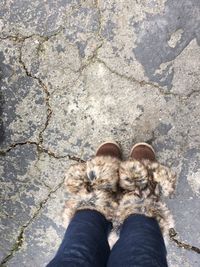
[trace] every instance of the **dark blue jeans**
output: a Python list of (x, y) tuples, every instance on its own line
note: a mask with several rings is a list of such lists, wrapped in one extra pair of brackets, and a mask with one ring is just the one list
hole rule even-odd
[(158, 224), (156, 220), (142, 215), (132, 215), (127, 218), (122, 226), (119, 239), (111, 251), (108, 244), (107, 237), (112, 227), (111, 223), (106, 220), (105, 217), (96, 211), (85, 210), (77, 212), (69, 225), (57, 254), (47, 267), (77, 267), (81, 266), (86, 267), (102, 267), (106, 266), (111, 267), (167, 267), (166, 254), (166, 250), (163, 238)]

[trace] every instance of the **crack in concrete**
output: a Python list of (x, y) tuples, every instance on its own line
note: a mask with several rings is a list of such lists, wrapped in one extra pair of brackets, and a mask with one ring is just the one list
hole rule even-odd
[(3, 156), (4, 156), (13, 149), (17, 147), (18, 146), (22, 146), (28, 144), (39, 146), (37, 145), (39, 144), (33, 141), (29, 141), (29, 140), (27, 141), (16, 143), (9, 145), (9, 147), (3, 150), (0, 150), (0, 155)]
[(178, 98), (179, 101), (182, 102), (185, 100), (186, 100), (192, 96), (192, 95), (196, 93), (200, 93), (200, 90), (194, 90), (188, 94), (186, 95), (182, 95), (175, 93), (174, 93), (170, 91), (166, 91), (162, 88), (156, 84), (143, 80), (140, 81), (135, 78), (134, 77), (123, 74), (120, 73), (115, 70), (114, 70), (106, 64), (106, 62), (99, 58), (97, 54), (96, 58), (96, 62), (97, 62), (104, 65), (105, 67), (106, 68), (112, 73), (123, 79), (127, 80), (132, 83), (133, 82), (139, 84), (141, 88), (142, 87), (146, 85), (151, 86), (157, 89), (161, 95), (166, 96), (173, 96), (177, 98)]
[(94, 64), (97, 60), (98, 51), (103, 45), (103, 43), (104, 45), (103, 40), (96, 48), (93, 52), (93, 54), (89, 57), (88, 58), (86, 63), (81, 66), (77, 72), (79, 73), (79, 76), (75, 82), (77, 82), (82, 74), (84, 70), (92, 64)]
[(24, 43), (25, 40), (30, 38), (37, 37), (35, 38), (40, 38), (44, 40), (44, 42), (49, 40), (51, 38), (60, 34), (63, 29), (64, 31), (65, 27), (63, 26), (59, 26), (59, 28), (50, 34), (46, 36), (45, 36), (38, 34), (34, 33), (36, 34), (26, 35), (27, 36), (18, 33), (15, 35), (9, 35), (4, 37), (0, 37), (0, 41), (7, 40), (11, 40), (15, 42), (22, 43)]
[(56, 159), (60, 159), (67, 158), (70, 160), (72, 160), (78, 162), (85, 162), (84, 160), (79, 157), (72, 155), (66, 154), (68, 155), (56, 155), (56, 153), (50, 150), (45, 148), (39, 143), (32, 141), (26, 140), (28, 141), (22, 142), (11, 144), (8, 148), (4, 150), (0, 150), (0, 156), (4, 156), (13, 149), (14, 149), (18, 146), (29, 145), (27, 144), (34, 145), (35, 145), (39, 154), (41, 153), (45, 153), (52, 157)]
[(184, 249), (192, 251), (197, 253), (200, 254), (200, 248), (197, 247), (186, 243), (181, 241), (177, 238), (178, 233), (174, 230), (176, 229), (171, 228), (173, 229), (170, 229), (170, 233), (169, 234), (170, 240), (171, 240), (176, 243), (176, 245), (180, 248), (184, 248)]
[(19, 62), (23, 68), (27, 76), (32, 78), (36, 80), (42, 89), (46, 96), (45, 99), (46, 106), (47, 108), (47, 112), (46, 121), (44, 126), (42, 130), (40, 131), (39, 136), (39, 141), (41, 145), (43, 142), (43, 134), (47, 127), (48, 127), (50, 119), (51, 119), (52, 113), (53, 112), (50, 103), (50, 91), (49, 93), (48, 88), (43, 81), (39, 78), (33, 75), (32, 74), (27, 68), (25, 63), (22, 59), (22, 54), (23, 42), (21, 47), (20, 49)]
[(200, 90), (192, 90), (191, 92), (186, 95), (186, 99), (190, 98), (191, 97), (195, 94), (199, 94), (200, 92)]
[(61, 188), (64, 183), (65, 179), (64, 177), (63, 179), (55, 188), (50, 190), (46, 198), (40, 202), (37, 209), (34, 213), (33, 215), (27, 223), (22, 226), (19, 234), (17, 238), (15, 243), (11, 249), (8, 255), (1, 261), (0, 266), (5, 267), (6, 267), (5, 264), (13, 257), (16, 252), (20, 250), (23, 244), (24, 240), (24, 235), (26, 230), (37, 217), (48, 201), (52, 194), (56, 192), (57, 190)]
[(98, 30), (97, 35), (100, 39), (102, 41), (102, 45), (104, 40), (104, 39), (102, 35), (101, 36), (102, 26), (102, 13), (99, 7), (99, 0), (94, 0), (94, 6), (97, 10), (99, 17), (99, 26)]
[(79, 9), (80, 8), (81, 8), (85, 1), (86, 0), (82, 0), (77, 4), (71, 7), (71, 10), (65, 14), (64, 13), (62, 24), (64, 25), (60, 25), (57, 30), (52, 31), (49, 35), (41, 35), (36, 33), (30, 34), (32, 35), (25, 36), (21, 34), (17, 33), (16, 35), (9, 35), (0, 37), (0, 41), (10, 39), (17, 42), (23, 42), (27, 39), (33, 37), (43, 38), (43, 39), (47, 41), (48, 40), (52, 37), (58, 35), (61, 31), (66, 29), (66, 27), (64, 26), (66, 23), (66, 18), (71, 15), (74, 11)]
[(106, 64), (106, 62), (101, 59), (97, 57), (97, 60), (96, 61), (100, 63), (101, 64), (102, 64), (112, 73), (120, 77), (120, 78), (128, 80), (130, 82), (134, 82), (140, 85), (140, 87), (144, 87), (142, 86), (147, 85), (154, 87), (159, 90), (160, 93), (166, 95), (172, 95), (176, 97), (180, 97), (179, 95), (171, 92), (165, 92), (162, 88), (155, 84), (150, 82), (148, 82), (144, 80), (138, 81), (140, 80), (138, 80), (132, 76), (130, 76), (123, 74), (120, 73), (115, 70), (114, 70)]

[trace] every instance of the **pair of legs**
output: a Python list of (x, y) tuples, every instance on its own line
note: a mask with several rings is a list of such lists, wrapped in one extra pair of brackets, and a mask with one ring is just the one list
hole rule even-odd
[[(170, 182), (175, 178), (168, 171), (156, 162), (154, 150), (148, 144), (140, 144), (132, 148), (130, 156), (131, 160), (123, 163), (120, 149), (116, 144), (108, 143), (102, 145), (97, 151), (95, 159), (86, 165), (76, 166), (69, 171), (66, 185), (70, 193), (74, 194), (71, 202), (69, 201), (67, 207), (68, 211), (72, 209), (71, 219), (60, 247), (54, 259), (46, 266), (51, 267), (80, 267), (78, 266), (88, 267), (92, 266), (99, 267), (109, 266), (118, 267), (142, 266), (153, 267), (159, 266), (166, 267), (167, 265), (165, 244), (162, 233), (166, 227), (169, 228), (168, 211), (165, 205), (159, 201), (162, 185), (162, 177), (164, 180), (164, 188), (167, 194), (172, 189), (169, 185), (167, 190), (166, 187), (167, 178)], [(108, 241), (108, 236), (112, 228), (116, 212), (117, 218), (120, 222), (118, 230), (120, 233), (119, 238), (111, 250)], [(118, 192), (120, 201), (116, 204), (115, 196)], [(117, 187), (121, 187), (120, 191)]]
[(123, 223), (120, 233), (120, 237), (110, 252), (108, 241), (108, 234), (112, 226), (110, 222), (106, 220), (104, 216), (97, 211), (87, 210), (83, 210), (76, 213), (68, 227), (61, 245), (55, 257), (48, 265), (48, 267), (82, 267), (102, 267), (106, 266), (111, 267), (142, 267), (146, 266), (151, 267), (165, 267), (167, 266), (165, 245), (160, 228), (157, 222), (154, 218), (150, 218), (143, 215), (130, 215)]

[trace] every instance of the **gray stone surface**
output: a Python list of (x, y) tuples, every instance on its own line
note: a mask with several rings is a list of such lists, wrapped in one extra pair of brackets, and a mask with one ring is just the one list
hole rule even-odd
[[(1, 88), (0, 99), (0, 131), (1, 215), (1, 231), (0, 258), (3, 266), (17, 266), (42, 267), (52, 258), (64, 234), (65, 226), (62, 221), (62, 212), (65, 196), (63, 186), (64, 174), (69, 165), (80, 158), (86, 159), (93, 155), (96, 147), (102, 141), (112, 138), (122, 145), (126, 158), (131, 145), (138, 141), (147, 141), (153, 145), (161, 162), (173, 168), (178, 174), (177, 190), (173, 198), (167, 201), (174, 215), (176, 225), (177, 239), (185, 244), (200, 248), (200, 212), (199, 208), (200, 188), (200, 32), (200, 1), (194, 0), (174, 1), (170, 0), (106, 1), (72, 1), (40, 1), (14, 1), (6, 0), (0, 2), (0, 84)], [(170, 267), (198, 267), (200, 262), (200, 254), (189, 248), (180, 248), (173, 240), (168, 243), (168, 259)]]

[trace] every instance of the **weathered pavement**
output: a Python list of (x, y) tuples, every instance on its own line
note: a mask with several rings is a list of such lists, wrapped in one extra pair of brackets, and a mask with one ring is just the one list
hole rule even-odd
[(79, 0), (19, 1), (2, 0), (0, 4), (0, 61), (1, 105), (0, 110), (2, 114), (1, 126), (1, 155), (0, 159), (1, 187), (1, 235), (0, 250), (1, 266), (14, 267), (42, 267), (52, 258), (62, 238), (65, 228), (61, 217), (65, 196), (63, 188), (64, 174), (69, 164), (81, 159), (86, 159), (93, 154), (97, 145), (108, 138), (113, 138), (121, 143), (126, 155), (132, 143), (138, 141), (149, 141), (155, 148), (161, 161), (176, 170), (179, 178), (176, 194), (168, 203), (175, 217), (177, 235), (169, 242), (168, 251), (169, 264), (173, 267), (197, 267), (200, 263), (200, 211), (199, 207), (200, 189), (200, 6), (199, 0), (151, 0), (105, 1)]

